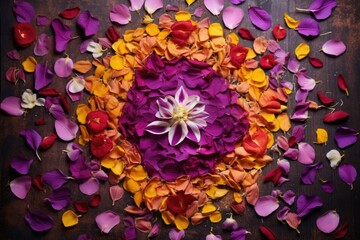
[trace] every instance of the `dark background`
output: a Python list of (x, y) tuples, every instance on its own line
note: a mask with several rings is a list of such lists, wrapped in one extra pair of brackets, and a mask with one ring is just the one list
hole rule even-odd
[[(360, 22), (359, 18), (360, 4), (353, 0), (338, 0), (338, 5), (329, 19), (320, 22), (321, 33), (332, 32), (311, 40), (302, 38), (296, 31), (288, 29), (288, 36), (279, 43), (294, 56), (294, 49), (300, 42), (307, 42), (311, 47), (311, 55), (322, 59), (324, 63), (323, 69), (313, 69), (305, 58), (301, 64), (307, 68), (309, 75), (320, 82), (310, 95), (310, 99), (317, 101), (316, 91), (320, 90), (334, 97), (335, 101), (343, 100), (344, 104), (336, 108), (350, 112), (350, 119), (338, 124), (324, 125), (321, 117), (330, 110), (323, 109), (310, 113), (311, 118), (306, 122), (306, 142), (315, 142), (315, 130), (320, 127), (327, 129), (330, 141), (324, 146), (315, 145), (316, 153), (316, 162), (323, 161), (324, 167), (320, 172), (321, 178), (335, 181), (335, 191), (331, 194), (322, 192), (319, 181), (309, 187), (300, 183), (301, 164), (291, 161), (290, 181), (278, 188), (284, 192), (289, 189), (293, 190), (297, 195), (302, 194), (319, 195), (324, 202), (324, 207), (314, 211), (302, 219), (298, 234), (287, 226), (276, 219), (275, 213), (266, 218), (261, 218), (256, 215), (252, 207), (248, 206), (244, 214), (235, 217), (239, 224), (252, 233), (246, 239), (263, 239), (257, 227), (262, 224), (271, 227), (279, 239), (334, 239), (331, 235), (322, 234), (316, 227), (315, 222), (317, 217), (327, 210), (336, 209), (341, 217), (340, 224), (349, 223), (349, 231), (345, 239), (360, 239), (360, 198), (359, 181), (355, 181), (353, 190), (339, 179), (338, 172), (330, 167), (325, 155), (330, 150), (336, 148), (333, 138), (336, 127), (342, 125), (360, 130), (359, 96), (360, 88), (358, 77), (360, 73), (359, 56)], [(122, 209), (133, 201), (127, 195), (112, 207), (108, 191), (108, 184), (102, 184), (100, 191), (102, 202), (99, 207), (90, 209), (79, 221), (79, 225), (69, 228), (63, 228), (61, 221), (62, 211), (56, 212), (42, 199), (51, 192), (44, 193), (32, 188), (25, 200), (19, 200), (11, 193), (8, 182), (18, 176), (9, 166), (10, 161), (16, 154), (35, 159), (29, 174), (33, 177), (46, 171), (58, 168), (68, 174), (68, 166), (65, 154), (62, 153), (67, 143), (58, 141), (52, 148), (45, 152), (41, 152), (42, 162), (37, 161), (32, 151), (25, 144), (19, 133), (23, 128), (35, 128), (43, 137), (53, 132), (53, 120), (43, 108), (33, 108), (25, 117), (11, 117), (2, 112), (0, 114), (0, 227), (0, 239), (76, 239), (80, 233), (90, 233), (97, 239), (115, 239), (121, 236), (124, 228), (123, 222), (111, 230), (110, 234), (101, 234), (95, 223), (94, 218), (98, 213), (110, 209), (119, 213), (123, 220), (124, 216)], [(20, 50), (21, 57), (20, 62), (11, 61), (6, 56), (6, 52), (14, 48), (11, 28), (16, 21), (12, 11), (13, 1), (1, 0), (1, 100), (8, 96), (20, 96), (26, 88), (33, 89), (33, 74), (26, 74), (27, 81), (25, 85), (21, 82), (14, 86), (5, 80), (5, 71), (12, 66), (18, 66), (28, 56), (33, 55), (33, 46)], [(129, 4), (128, 1), (98, 1), (84, 0), (78, 1), (34, 0), (30, 2), (36, 7), (36, 14), (46, 16), (50, 19), (57, 17), (59, 12), (70, 7), (79, 6), (82, 11), (87, 10), (102, 22), (98, 37), (103, 37), (106, 30), (111, 24), (109, 20), (109, 11), (117, 3)], [(272, 16), (274, 26), (279, 23), (284, 26), (283, 13), (287, 13), (298, 20), (311, 15), (295, 12), (295, 7), (306, 8), (312, 2), (309, 0), (248, 0), (240, 6), (246, 12), (240, 27), (248, 27), (256, 37), (262, 35), (272, 40), (271, 29), (265, 32), (258, 31), (249, 21), (246, 10), (248, 6), (258, 6), (268, 11)], [(24, 215), (27, 206), (47, 211), (54, 219), (54, 227), (46, 233), (36, 233), (30, 229), (24, 219)], [(229, 233), (222, 232), (220, 224), (214, 224), (207, 221), (198, 226), (191, 226), (186, 231), (186, 239), (204, 239), (213, 225), (215, 234), (221, 234), (224, 239), (229, 239)], [(338, 58), (329, 57), (318, 51), (325, 41), (333, 38), (341, 39), (347, 46), (347, 51)], [(358, 144), (340, 151), (345, 154), (343, 161), (351, 163), (360, 171), (360, 149)], [(74, 60), (92, 59), (91, 54), (80, 54), (79, 50), (80, 38), (69, 42), (66, 53)], [(125, 26), (114, 25), (121, 34), (127, 29), (134, 29), (142, 24), (143, 10), (138, 13), (132, 12), (132, 22)], [(346, 78), (350, 93), (349, 97), (339, 90), (336, 83), (336, 77), (341, 73)], [(36, 57), (38, 61), (48, 62), (51, 67), (55, 60), (64, 55), (54, 53), (52, 45), (52, 51), (44, 57)], [(68, 182), (67, 186), (73, 191), (73, 200), (86, 200), (89, 198), (79, 192), (76, 184)], [(180, 9), (192, 12), (203, 3), (199, 0), (189, 7), (184, 1), (176, 1)], [(228, 215), (230, 199), (223, 199), (216, 202), (221, 208), (224, 220)], [(272, 183), (260, 184), (260, 195), (269, 195), (273, 188)], [(51, 86), (57, 89), (64, 89), (67, 80), (56, 78)], [(167, 239), (170, 227), (162, 225), (161, 234), (157, 239)], [(48, 123), (44, 126), (34, 126), (34, 120), (39, 117), (45, 117)], [(222, 22), (221, 17), (212, 16), (205, 8), (203, 17), (210, 17), (212, 22)], [(49, 35), (53, 35), (51, 28), (47, 27), (36, 27), (37, 33), (45, 32)], [(64, 21), (76, 32), (76, 19)], [(275, 161), (263, 170), (264, 175), (276, 165)], [(73, 118), (77, 103), (71, 105), (71, 114)], [(251, 41), (241, 40), (242, 45), (251, 46)], [(155, 19), (166, 10), (159, 10), (154, 15)], [(164, 0), (164, 6), (175, 1)], [(140, 234), (138, 239), (145, 239), (146, 235)], [(291, 97), (290, 106), (293, 106), (293, 93)], [(293, 75), (287, 74), (289, 81)], [(292, 107), (288, 111), (292, 115)], [(87, 101), (85, 96), (82, 101)], [(225, 35), (229, 31), (225, 29)]]

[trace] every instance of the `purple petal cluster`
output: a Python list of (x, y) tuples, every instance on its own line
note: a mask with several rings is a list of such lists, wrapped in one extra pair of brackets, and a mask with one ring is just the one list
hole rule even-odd
[[(181, 58), (170, 61), (164, 61), (158, 56), (154, 54), (149, 57), (144, 67), (136, 71), (135, 82), (128, 94), (128, 100), (123, 109), (123, 115), (119, 121), (120, 132), (138, 148), (143, 160), (144, 165), (150, 176), (159, 176), (166, 180), (171, 181), (182, 175), (188, 175), (192, 177), (200, 176), (214, 171), (214, 163), (228, 152), (233, 150), (235, 143), (241, 139), (248, 130), (249, 125), (246, 119), (247, 112), (235, 103), (238, 97), (236, 92), (229, 90), (227, 81), (221, 77), (206, 63)], [(200, 129), (200, 141), (196, 142), (189, 138), (184, 139), (181, 143), (175, 146), (170, 145), (167, 134), (156, 135), (145, 130), (148, 124), (157, 120), (156, 115), (158, 108), (157, 100), (169, 96), (173, 96), (181, 86), (190, 95), (197, 95), (205, 105), (205, 111), (210, 115), (206, 120), (207, 126)]]

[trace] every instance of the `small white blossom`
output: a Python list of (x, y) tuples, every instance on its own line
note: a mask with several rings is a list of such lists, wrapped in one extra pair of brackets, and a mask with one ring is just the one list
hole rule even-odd
[(106, 49), (103, 49), (101, 45), (102, 44), (97, 43), (92, 41), (93, 42), (89, 42), (89, 44), (87, 46), (86, 50), (92, 53), (92, 55), (94, 58), (98, 58), (102, 56), (104, 51), (106, 51)]
[(27, 109), (31, 109), (35, 107), (36, 106), (44, 106), (45, 102), (45, 99), (43, 98), (37, 98), (36, 94), (33, 93), (31, 89), (26, 89), (22, 95), (22, 98), (21, 107)]

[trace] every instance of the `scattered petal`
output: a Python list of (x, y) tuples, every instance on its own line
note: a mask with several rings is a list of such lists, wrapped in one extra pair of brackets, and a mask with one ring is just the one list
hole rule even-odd
[(315, 37), (319, 35), (320, 33), (320, 28), (319, 24), (316, 20), (309, 18), (305, 18), (301, 20), (297, 28), (296, 29), (298, 32), (300, 34), (307, 37)]
[(44, 212), (35, 210), (32, 210), (28, 208), (25, 214), (25, 219), (33, 231), (40, 232), (46, 231), (52, 228), (53, 224), (53, 219), (48, 215)]
[(241, 22), (243, 18), (244, 14), (243, 10), (241, 8), (230, 6), (229, 6), (225, 8), (222, 14), (222, 18), (225, 26), (231, 30), (237, 28)]
[(255, 26), (264, 31), (268, 30), (271, 27), (272, 23), (271, 15), (263, 9), (259, 7), (253, 6), (248, 8), (248, 13), (250, 20)]
[(259, 216), (264, 217), (268, 216), (269, 215), (276, 210), (279, 206), (279, 202), (277, 198), (272, 196), (262, 196), (261, 198), (260, 196), (254, 206), (255, 211)]
[(21, 99), (18, 97), (14, 97), (10, 96), (12, 97), (7, 97), (3, 99), (3, 100), (0, 104), (0, 109), (1, 109), (8, 114), (12, 116), (21, 116), (24, 114), (24, 110), (21, 107)]
[(65, 211), (62, 215), (62, 222), (64, 226), (65, 227), (69, 227), (74, 226), (78, 224), (78, 217), (76, 213), (71, 210), (69, 210)]
[(118, 185), (114, 185), (116, 186), (111, 186), (109, 189), (110, 195), (113, 202), (112, 205), (114, 205), (116, 201), (120, 200), (123, 196), (124, 192), (123, 188)]
[(23, 175), (25, 175), (29, 173), (30, 168), (33, 161), (33, 159), (29, 159), (24, 157), (18, 156), (17, 156), (13, 158), (10, 163), (10, 166), (19, 173)]
[(9, 183), (11, 191), (14, 195), (20, 199), (25, 199), (31, 187), (32, 182), (30, 176), (21, 176), (16, 178)]
[(35, 10), (32, 4), (28, 2), (24, 1), (15, 1), (14, 3), (13, 10), (16, 16), (16, 18), (17, 22), (22, 23), (30, 23), (35, 16)]
[(117, 4), (111, 9), (110, 14), (110, 20), (119, 24), (124, 25), (128, 24), (131, 20), (131, 15), (129, 9), (126, 5), (122, 4)]
[(341, 126), (341, 127), (336, 128), (334, 137), (337, 145), (340, 148), (345, 148), (356, 143), (358, 141), (359, 133), (355, 130), (351, 128)]
[(214, 15), (219, 15), (222, 10), (223, 10), (224, 6), (224, 0), (204, 0), (204, 4), (207, 9)]
[(78, 16), (79, 12), (80, 12), (80, 8), (76, 6), (75, 7), (69, 8), (68, 8), (64, 10), (58, 15), (62, 17), (63, 18), (68, 19), (72, 19)]
[(346, 46), (341, 40), (335, 39), (331, 39), (327, 41), (323, 44), (323, 45), (321, 50), (325, 53), (332, 56), (338, 56), (342, 54), (346, 51)]
[(299, 217), (302, 217), (306, 215), (312, 210), (317, 207), (321, 207), (323, 204), (319, 196), (313, 195), (313, 196), (301, 194), (298, 198), (297, 201), (297, 213)]
[(66, 58), (61, 58), (57, 59), (54, 65), (54, 70), (57, 76), (62, 78), (66, 78), (70, 76), (71, 76), (73, 69), (73, 60), (67, 56)]
[(110, 210), (108, 210), (97, 215), (95, 219), (97, 225), (99, 229), (100, 229), (102, 233), (109, 233), (111, 229), (120, 223), (120, 219), (119, 215), (114, 212)]
[(44, 56), (49, 53), (50, 47), (50, 37), (44, 33), (43, 33), (38, 36), (36, 44), (34, 48), (34, 54), (37, 56)]
[(55, 35), (55, 48), (57, 52), (61, 52), (65, 51), (66, 48), (68, 43), (71, 39), (71, 28), (66, 25), (59, 19), (54, 19), (51, 23), (51, 25), (54, 31)]
[(78, 125), (74, 122), (66, 118), (61, 118), (63, 119), (56, 119), (55, 122), (55, 127), (56, 133), (60, 139), (61, 139), (65, 141), (70, 141), (74, 139), (79, 129)]
[(341, 180), (347, 184), (350, 185), (351, 189), (353, 188), (353, 184), (355, 181), (357, 177), (357, 172), (355, 167), (349, 163), (344, 163), (340, 165), (338, 169), (338, 172)]
[(325, 233), (330, 233), (332, 232), (338, 227), (340, 220), (339, 214), (334, 210), (330, 210), (319, 217), (317, 218), (316, 223), (317, 226), (319, 230)]
[(329, 151), (326, 155), (327, 159), (330, 161), (330, 165), (333, 169), (337, 168), (337, 167), (341, 161), (343, 156), (344, 155), (341, 155), (339, 151), (335, 149), (333, 149)]

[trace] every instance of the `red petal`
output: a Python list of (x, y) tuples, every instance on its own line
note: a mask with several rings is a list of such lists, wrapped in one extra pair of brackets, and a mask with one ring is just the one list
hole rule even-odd
[(268, 227), (261, 225), (259, 227), (260, 232), (267, 238), (265, 239), (272, 240), (276, 240), (276, 237), (273, 231)]
[(241, 28), (238, 30), (238, 34), (239, 34), (241, 38), (248, 40), (254, 40), (255, 38), (252, 33), (251, 33), (249, 29), (245, 28)]
[(277, 40), (281, 40), (285, 38), (287, 33), (286, 29), (280, 26), (282, 25), (279, 24), (277, 25), (273, 28), (272, 33), (275, 39)]
[(48, 136), (44, 137), (40, 144), (41, 151), (42, 150), (46, 150), (50, 148), (54, 143), (57, 138), (57, 135), (53, 133), (54, 134), (52, 134)]
[(323, 118), (324, 123), (329, 123), (338, 122), (346, 119), (350, 116), (347, 112), (340, 110), (334, 112), (326, 114)]
[(277, 167), (273, 169), (269, 172), (263, 177), (263, 182), (266, 183), (264, 182), (268, 182), (270, 181), (274, 183), (274, 185), (276, 185), (280, 178), (282, 174), (282, 170), (278, 167)]
[(231, 47), (230, 54), (230, 60), (231, 62), (234, 66), (239, 68), (244, 62), (246, 58), (247, 52), (248, 54), (248, 49), (240, 45), (236, 45), (236, 46)]
[(318, 90), (317, 95), (320, 101), (323, 105), (328, 106), (334, 103), (334, 100), (332, 98), (328, 97), (320, 91), (319, 92)]
[(32, 181), (33, 184), (38, 190), (43, 191), (44, 189), (44, 184), (42, 178), (42, 176), (41, 175), (37, 175)]
[(86, 118), (87, 126), (89, 132), (96, 134), (103, 132), (106, 129), (108, 120), (109, 118), (106, 112), (99, 110), (89, 112)]
[(86, 213), (88, 210), (88, 206), (89, 204), (87, 202), (83, 201), (74, 201), (73, 204), (76, 209), (79, 213)]
[(269, 69), (273, 68), (276, 64), (274, 55), (272, 54), (265, 54), (267, 55), (263, 55), (260, 59), (260, 63), (259, 61), (260, 66), (264, 69)]
[(289, 136), (288, 143), (289, 147), (293, 147), (296, 146), (297, 142), (298, 143), (295, 136), (291, 136), (290, 138)]
[(245, 212), (246, 207), (245, 205), (245, 201), (240, 201), (242, 202), (238, 203), (234, 201), (231, 205), (231, 208), (233, 212), (237, 214), (241, 214)]
[(120, 37), (120, 36), (113, 26), (110, 26), (106, 32), (106, 34), (105, 32), (107, 38), (113, 43), (117, 41)]
[(80, 12), (80, 8), (76, 6), (76, 7), (66, 9), (62, 11), (62, 12), (58, 15), (66, 19), (72, 19), (76, 17), (79, 13)]
[(66, 113), (69, 113), (70, 111), (70, 106), (68, 102), (67, 98), (65, 94), (61, 94), (60, 97), (60, 102), (62, 106)]
[(100, 203), (101, 202), (101, 198), (100, 194), (96, 194), (92, 195), (90, 200), (89, 205), (93, 207), (97, 207)]
[(345, 91), (347, 96), (349, 95), (348, 89), (345, 78), (344, 78), (342, 74), (340, 74), (339, 76), (338, 74), (337, 81), (338, 87), (343, 91)]
[(343, 224), (344, 225), (338, 227), (333, 234), (333, 236), (335, 239), (339, 239), (344, 237), (347, 234), (348, 230), (348, 223), (347, 223)]
[(166, 204), (168, 208), (172, 213), (183, 214), (185, 213), (190, 204), (196, 200), (196, 198), (195, 197), (191, 195), (187, 195), (182, 193), (177, 193), (177, 195), (169, 196), (167, 200), (166, 199)]
[(27, 23), (18, 23), (14, 25), (14, 33), (13, 31), (15, 41), (19, 46), (23, 47), (27, 47), (31, 45), (35, 40), (36, 36), (36, 32), (34, 28), (31, 24)]
[(320, 59), (310, 56), (309, 55), (308, 59), (311, 65), (316, 68), (321, 68), (323, 67), (323, 63)]
[(90, 150), (93, 155), (98, 158), (101, 158), (105, 156), (111, 151), (113, 147), (113, 143), (112, 140), (104, 135), (96, 135), (92, 140), (90, 146)]
[(40, 90), (39, 89), (38, 94), (39, 94), (43, 96), (58, 96), (61, 94), (58, 91), (52, 88), (45, 88)]

